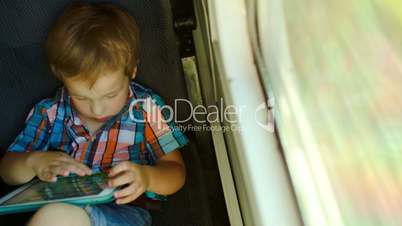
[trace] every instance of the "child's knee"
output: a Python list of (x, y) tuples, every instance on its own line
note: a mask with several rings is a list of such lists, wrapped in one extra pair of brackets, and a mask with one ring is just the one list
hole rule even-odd
[(90, 226), (90, 219), (85, 210), (79, 207), (70, 204), (62, 203), (53, 203), (44, 206), (38, 210), (30, 220), (27, 226), (56, 226), (54, 225), (62, 226), (66, 225), (83, 226)]

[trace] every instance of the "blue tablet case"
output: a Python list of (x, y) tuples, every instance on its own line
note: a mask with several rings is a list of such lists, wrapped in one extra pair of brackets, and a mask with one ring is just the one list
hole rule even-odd
[(0, 214), (5, 214), (31, 211), (35, 210), (49, 203), (60, 202), (68, 203), (83, 206), (89, 204), (97, 204), (110, 202), (114, 200), (114, 196), (113, 196), (115, 189), (106, 188), (107, 174), (102, 172), (87, 176), (78, 176), (76, 175), (64, 177), (58, 177), (57, 182), (44, 182), (36, 179), (24, 185), (10, 193), (0, 199)]

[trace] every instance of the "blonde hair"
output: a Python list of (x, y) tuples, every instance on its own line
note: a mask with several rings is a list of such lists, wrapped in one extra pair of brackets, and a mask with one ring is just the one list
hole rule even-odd
[(49, 34), (46, 43), (46, 49), (49, 65), (52, 71), (59, 79), (76, 77), (94, 83), (102, 71), (114, 71), (123, 70), (125, 75), (131, 77), (138, 62), (139, 56), (139, 30), (137, 25), (133, 18), (126, 12), (115, 6), (107, 4), (80, 4), (68, 7), (60, 17)]

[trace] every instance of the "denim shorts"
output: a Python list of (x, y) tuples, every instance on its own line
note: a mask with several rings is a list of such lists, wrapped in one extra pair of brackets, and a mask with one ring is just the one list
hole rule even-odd
[(130, 205), (118, 205), (115, 202), (111, 203), (96, 205), (88, 205), (83, 208), (88, 213), (91, 222), (91, 226), (151, 226), (151, 216), (148, 210), (136, 206)]

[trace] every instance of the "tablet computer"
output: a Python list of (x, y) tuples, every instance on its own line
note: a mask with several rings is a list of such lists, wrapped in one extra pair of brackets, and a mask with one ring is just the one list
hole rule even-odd
[(85, 176), (76, 176), (58, 177), (57, 182), (45, 182), (35, 179), (1, 198), (0, 199), (0, 214), (6, 214), (20, 212), (33, 211), (48, 203), (63, 202), (83, 206), (87, 204), (97, 204), (110, 202), (114, 200), (114, 196), (113, 196), (115, 189), (107, 187), (107, 174), (103, 172)]

